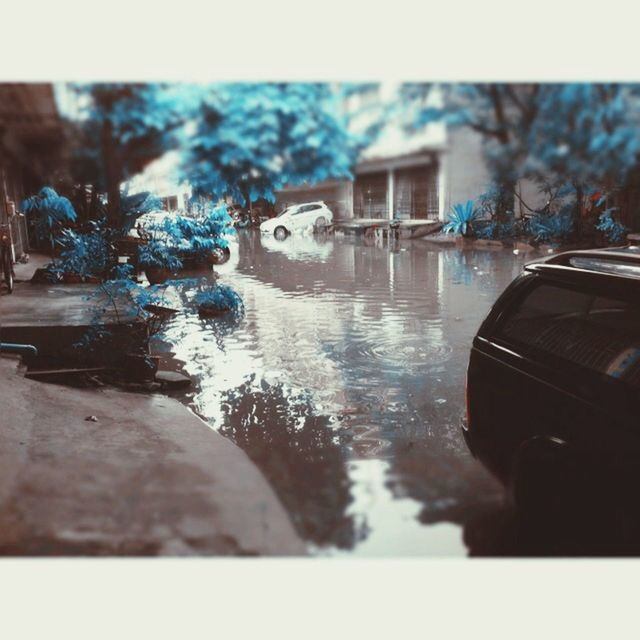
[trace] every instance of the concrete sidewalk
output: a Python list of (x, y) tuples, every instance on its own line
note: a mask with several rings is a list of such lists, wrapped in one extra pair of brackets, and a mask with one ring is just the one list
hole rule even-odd
[(43, 268), (53, 260), (51, 256), (41, 253), (36, 252), (29, 255), (29, 261), (26, 263), (21, 263), (19, 262), (14, 264), (14, 273), (16, 282), (23, 282), (30, 281), (38, 268)]
[[(131, 394), (109, 389), (83, 390), (28, 381), (19, 372), (19, 360), (0, 356), (0, 407), (0, 555), (304, 555), (305, 549), (280, 502), (258, 469), (238, 447), (218, 434), (178, 402), (163, 396)], [(97, 421), (86, 421), (87, 416), (96, 416)]]

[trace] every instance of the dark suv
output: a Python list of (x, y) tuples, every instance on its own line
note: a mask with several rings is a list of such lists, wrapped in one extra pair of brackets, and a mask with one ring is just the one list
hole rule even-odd
[(467, 375), (467, 417), (462, 431), (471, 451), (506, 485), (513, 487), (517, 503), (535, 499), (552, 501), (573, 496), (563, 504), (581, 502), (598, 510), (604, 504), (612, 511), (628, 513), (640, 487), (640, 247), (564, 252), (527, 265), (521, 275), (500, 296), (474, 339)]

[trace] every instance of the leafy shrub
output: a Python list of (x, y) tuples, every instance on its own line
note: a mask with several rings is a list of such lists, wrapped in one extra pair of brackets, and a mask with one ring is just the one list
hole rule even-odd
[[(90, 326), (78, 342), (74, 343), (74, 348), (90, 352), (102, 348), (107, 344), (114, 350), (123, 353), (133, 349), (147, 349), (152, 336), (162, 332), (164, 322), (157, 322), (155, 315), (149, 310), (150, 304), (157, 307), (165, 304), (166, 288), (158, 285), (145, 287), (131, 279), (132, 267), (128, 265), (117, 265), (113, 271), (113, 278), (102, 282), (86, 299), (92, 305), (93, 311)], [(145, 335), (137, 335), (132, 339), (138, 344), (130, 344), (125, 340), (117, 344), (113, 342), (114, 336), (107, 326), (107, 314), (110, 314), (109, 324), (128, 324), (138, 321), (144, 322), (147, 328)]]
[(618, 209), (614, 207), (606, 210), (599, 216), (598, 222), (595, 227), (599, 231), (603, 232), (608, 241), (614, 244), (620, 244), (625, 241), (628, 228), (613, 218), (613, 212)]
[(234, 289), (227, 285), (216, 285), (201, 289), (194, 297), (194, 302), (198, 305), (199, 309), (207, 312), (220, 313), (231, 311), (235, 313), (240, 313), (244, 308), (242, 299)]
[(564, 241), (571, 237), (574, 232), (574, 219), (572, 213), (564, 212), (565, 213), (549, 214), (538, 213), (529, 220), (529, 230), (533, 240), (537, 242)]
[(177, 216), (165, 219), (161, 229), (167, 244), (173, 247), (186, 257), (191, 257), (197, 259), (203, 259), (215, 249), (224, 249), (228, 247), (228, 242), (223, 236), (233, 232), (232, 221), (225, 206), (215, 207), (207, 206), (195, 217)]
[(140, 266), (144, 268), (149, 268), (166, 269), (171, 271), (175, 271), (183, 267), (182, 262), (176, 255), (176, 249), (159, 240), (153, 240), (148, 243), (140, 246), (138, 252)]
[(493, 240), (501, 240), (509, 238), (512, 238), (518, 234), (518, 226), (515, 221), (511, 220), (504, 222), (500, 222), (496, 220), (485, 221), (484, 224), (477, 223), (474, 227), (474, 234), (477, 238)]
[(88, 233), (82, 234), (69, 229), (63, 229), (57, 241), (62, 247), (60, 258), (55, 260), (49, 267), (49, 271), (57, 273), (74, 273), (85, 277), (89, 276), (106, 277), (113, 263), (113, 259), (108, 241), (102, 232), (97, 228)]
[(50, 187), (44, 187), (37, 194), (26, 199), (22, 202), (21, 207), (22, 211), (29, 217), (34, 220), (37, 238), (41, 240), (50, 239), (55, 228), (70, 222), (75, 222), (77, 218), (76, 213), (70, 201), (66, 198), (58, 195), (56, 191)]
[(473, 201), (470, 200), (463, 204), (460, 203), (453, 206), (449, 216), (449, 220), (442, 228), (445, 233), (453, 232), (466, 236), (470, 235), (472, 223), (480, 217), (480, 210), (475, 207)]

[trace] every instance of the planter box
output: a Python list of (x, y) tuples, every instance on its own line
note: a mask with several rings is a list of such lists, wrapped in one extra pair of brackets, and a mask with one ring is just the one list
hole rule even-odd
[(503, 241), (498, 240), (480, 239), (476, 239), (474, 242), (475, 246), (480, 247), (484, 247), (499, 248), (501, 249), (505, 247)]
[(200, 305), (198, 309), (199, 316), (205, 318), (212, 318), (219, 317), (225, 314), (229, 311), (228, 309), (220, 310), (216, 308), (204, 306)]
[(146, 354), (136, 354), (128, 353), (123, 356), (122, 363), (125, 375), (128, 380), (136, 382), (153, 382), (159, 366), (159, 356), (153, 356)]

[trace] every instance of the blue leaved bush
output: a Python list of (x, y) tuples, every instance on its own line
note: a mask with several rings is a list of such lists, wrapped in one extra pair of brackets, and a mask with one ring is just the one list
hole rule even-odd
[(481, 211), (475, 207), (473, 200), (469, 200), (465, 203), (460, 203), (453, 205), (448, 217), (448, 221), (443, 227), (443, 232), (448, 233), (452, 232), (467, 237), (471, 235), (473, 222), (479, 219), (481, 215)]
[(613, 215), (617, 208), (615, 207), (611, 207), (602, 212), (598, 219), (598, 222), (595, 228), (603, 233), (608, 241), (614, 244), (620, 244), (624, 243), (627, 234), (629, 230), (626, 226), (616, 220)]
[(218, 315), (230, 312), (237, 314), (241, 314), (244, 309), (243, 301), (239, 294), (230, 286), (222, 284), (214, 284), (209, 286), (204, 286), (198, 291), (194, 297), (194, 301), (198, 308), (199, 313), (205, 316)]

